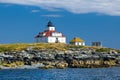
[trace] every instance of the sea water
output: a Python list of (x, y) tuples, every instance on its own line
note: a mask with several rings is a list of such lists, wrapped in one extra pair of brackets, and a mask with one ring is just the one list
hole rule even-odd
[(120, 80), (120, 68), (113, 67), (115, 68), (75, 68), (59, 69), (12, 69), (0, 70), (0, 80)]

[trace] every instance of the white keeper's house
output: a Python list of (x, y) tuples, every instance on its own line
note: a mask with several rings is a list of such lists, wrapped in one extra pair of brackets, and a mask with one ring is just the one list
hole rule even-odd
[(85, 46), (85, 41), (78, 37), (73, 38), (70, 42), (70, 44), (78, 46)]
[(47, 25), (45, 30), (43, 32), (39, 32), (37, 36), (35, 36), (36, 42), (40, 42), (49, 43), (66, 43), (66, 37), (60, 32), (58, 32), (56, 31), (54, 26), (50, 20)]

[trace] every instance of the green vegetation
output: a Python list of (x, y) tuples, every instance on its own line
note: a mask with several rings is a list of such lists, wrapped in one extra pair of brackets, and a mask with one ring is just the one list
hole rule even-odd
[(34, 47), (32, 48), (36, 50), (39, 49), (47, 49), (60, 50), (65, 50), (66, 44), (62, 44), (58, 43), (54, 44), (44, 43), (36, 43), (28, 44), (24, 43), (20, 43), (18, 44), (0, 44), (0, 52), (3, 52), (10, 51), (8, 52), (13, 51), (19, 51), (27, 49), (25, 48)]
[(71, 45), (67, 45), (67, 48), (73, 48), (77, 49), (82, 48), (88, 48), (85, 46), (79, 46)]
[[(0, 44), (0, 52), (4, 52), (9, 51), (7, 52), (15, 51), (19, 51), (24, 50), (31, 47), (36, 50), (42, 49), (45, 50), (49, 49), (52, 50), (57, 50), (64, 51), (69, 49), (70, 48), (79, 49), (83, 48), (82, 49), (90, 48), (93, 49), (97, 52), (110, 52), (110, 50), (116, 50), (114, 49), (108, 48), (104, 48), (89, 46), (77, 46), (68, 44), (56, 43), (51, 44), (53, 43), (18, 43), (16, 44)], [(117, 50), (118, 53), (120, 53), (120, 50)]]
[(120, 50), (117, 50), (118, 53), (120, 53)]
[(109, 48), (100, 48), (95, 50), (97, 51), (95, 52), (109, 52), (113, 49)]
[[(75, 67), (89, 68), (98, 67), (105, 67), (114, 66), (116, 63), (118, 66), (119, 62), (119, 57), (116, 57), (116, 54), (115, 57), (113, 54), (113, 59), (112, 59), (108, 57), (107, 56), (104, 60), (104, 57), (100, 57), (100, 60), (98, 57), (98, 60), (93, 58), (94, 59), (88, 59), (87, 61), (87, 59), (83, 57), (83, 60), (76, 59), (76, 60), (73, 58), (71, 58), (72, 55), (68, 55), (70, 54), (74, 54), (73, 55), (78, 56), (80, 55), (81, 57), (81, 54), (77, 54), (75, 51), (77, 50), (81, 51), (85, 51), (85, 54), (89, 54), (88, 53), (90, 49), (90, 53), (91, 51), (102, 52), (100, 53), (102, 54), (106, 54), (108, 55), (112, 53), (118, 51), (116, 52), (120, 53), (120, 50), (113, 49), (109, 48), (104, 48), (92, 46), (77, 46), (68, 44), (54, 43), (53, 44), (49, 43), (31, 43), (33, 44), (27, 43), (18, 43), (20, 44), (16, 43), (18, 44), (0, 44), (0, 52), (12, 52), (14, 51), (19, 53), (19, 51), (25, 50), (27, 49), (40, 50), (40, 49), (44, 51), (42, 56), (44, 57), (44, 54), (48, 61), (49, 60), (50, 60), (49, 64), (47, 63), (46, 63), (47, 65), (43, 66), (45, 67), (39, 67), (42, 68), (46, 68), (44, 69), (53, 68), (58, 68)], [(24, 60), (25, 58), (26, 57), (20, 56), (20, 61), (19, 59), (16, 58), (20, 55), (18, 55), (12, 54), (13, 57), (14, 55), (13, 60), (9, 59), (11, 58), (9, 58), (6, 60), (1, 61), (0, 64), (1, 65), (5, 67), (15, 68), (23, 66), (30, 63), (30, 65), (33, 64), (37, 64), (35, 63), (39, 62), (38, 58), (34, 58), (36, 57), (36, 54), (33, 59), (33, 57), (30, 57), (34, 55), (32, 54), (30, 54), (29, 52), (27, 53), (31, 55), (28, 55), (28, 59), (26, 60)], [(53, 55), (51, 54), (55, 58), (56, 62), (53, 61), (53, 64), (50, 62), (54, 59), (51, 59), (51, 55), (49, 59), (49, 54), (46, 54), (48, 51), (48, 53), (52, 53), (52, 52), (56, 51), (56, 49), (59, 54), (59, 50), (60, 51), (64, 51), (66, 52), (64, 53), (69, 53), (67, 54), (63, 54), (68, 57), (69, 57), (74, 60), (69, 62), (68, 63), (64, 57), (65, 56), (59, 56), (58, 54), (57, 58), (56, 57), (57, 56), (53, 53)], [(56, 59), (59, 58), (61, 58), (65, 60), (63, 61), (65, 62), (58, 63), (58, 59)], [(40, 59), (40, 63), (41, 63), (45, 64), (44, 59), (43, 57), (43, 61), (42, 63)], [(72, 53), (70, 52), (69, 51), (74, 51)], [(55, 65), (54, 67), (53, 65), (54, 63)], [(68, 51), (67, 51), (65, 50), (70, 50)], [(101, 53), (103, 52), (105, 52), (105, 53)], [(91, 55), (94, 56), (94, 54)], [(21, 59), (22, 57), (24, 58), (22, 59)], [(115, 59), (114, 61), (114, 56), (115, 58)], [(15, 58), (15, 61), (13, 61), (14, 60)], [(73, 53), (75, 52), (75, 54)], [(45, 54), (44, 53), (45, 51)], [(99, 57), (99, 54), (98, 55)], [(89, 58), (89, 55), (88, 56)]]
[(19, 51), (24, 49), (28, 47), (30, 45), (26, 44), (1, 44), (0, 47), (0, 52), (10, 51), (8, 52), (13, 51)]

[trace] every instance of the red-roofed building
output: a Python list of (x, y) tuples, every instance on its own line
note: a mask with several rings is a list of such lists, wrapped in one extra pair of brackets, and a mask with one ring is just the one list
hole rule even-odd
[(50, 20), (47, 25), (46, 30), (43, 32), (39, 32), (37, 36), (35, 37), (37, 42), (41, 42), (50, 43), (66, 43), (66, 38), (61, 32), (57, 32), (55, 29), (55, 28)]

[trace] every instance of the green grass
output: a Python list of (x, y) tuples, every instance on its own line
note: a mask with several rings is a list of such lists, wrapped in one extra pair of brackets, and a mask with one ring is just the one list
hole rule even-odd
[(44, 43), (31, 43), (33, 44), (27, 43), (29, 44), (23, 43), (18, 43), (16, 44), (0, 44), (0, 52), (13, 51), (19, 51), (24, 50), (30, 47), (33, 47), (33, 49), (47, 49), (60, 50), (64, 50), (66, 46), (66, 44), (62, 44), (58, 43), (54, 44)]
[(101, 49), (96, 49), (96, 52), (110, 52), (111, 49), (109, 48), (99, 48)]
[(67, 48), (73, 48), (77, 49), (82, 48), (86, 48), (86, 46), (79, 46), (71, 45), (67, 45)]
[[(89, 48), (93, 49), (97, 52), (109, 52), (109, 51), (114, 49), (109, 48), (104, 48), (89, 46), (78, 46), (66, 44), (58, 43), (52, 43), (54, 44), (50, 43), (18, 43), (16, 44), (0, 44), (0, 52), (4, 52), (9, 51), (7, 52), (14, 51), (19, 51), (24, 50), (30, 47), (34, 47), (32, 48), (36, 50), (42, 49), (46, 50), (50, 49), (53, 50), (57, 50), (64, 51), (70, 49), (68, 48), (80, 49), (80, 48), (84, 49)], [(120, 53), (120, 50), (116, 50), (116, 51)]]
[(120, 53), (120, 50), (117, 50), (118, 53)]

